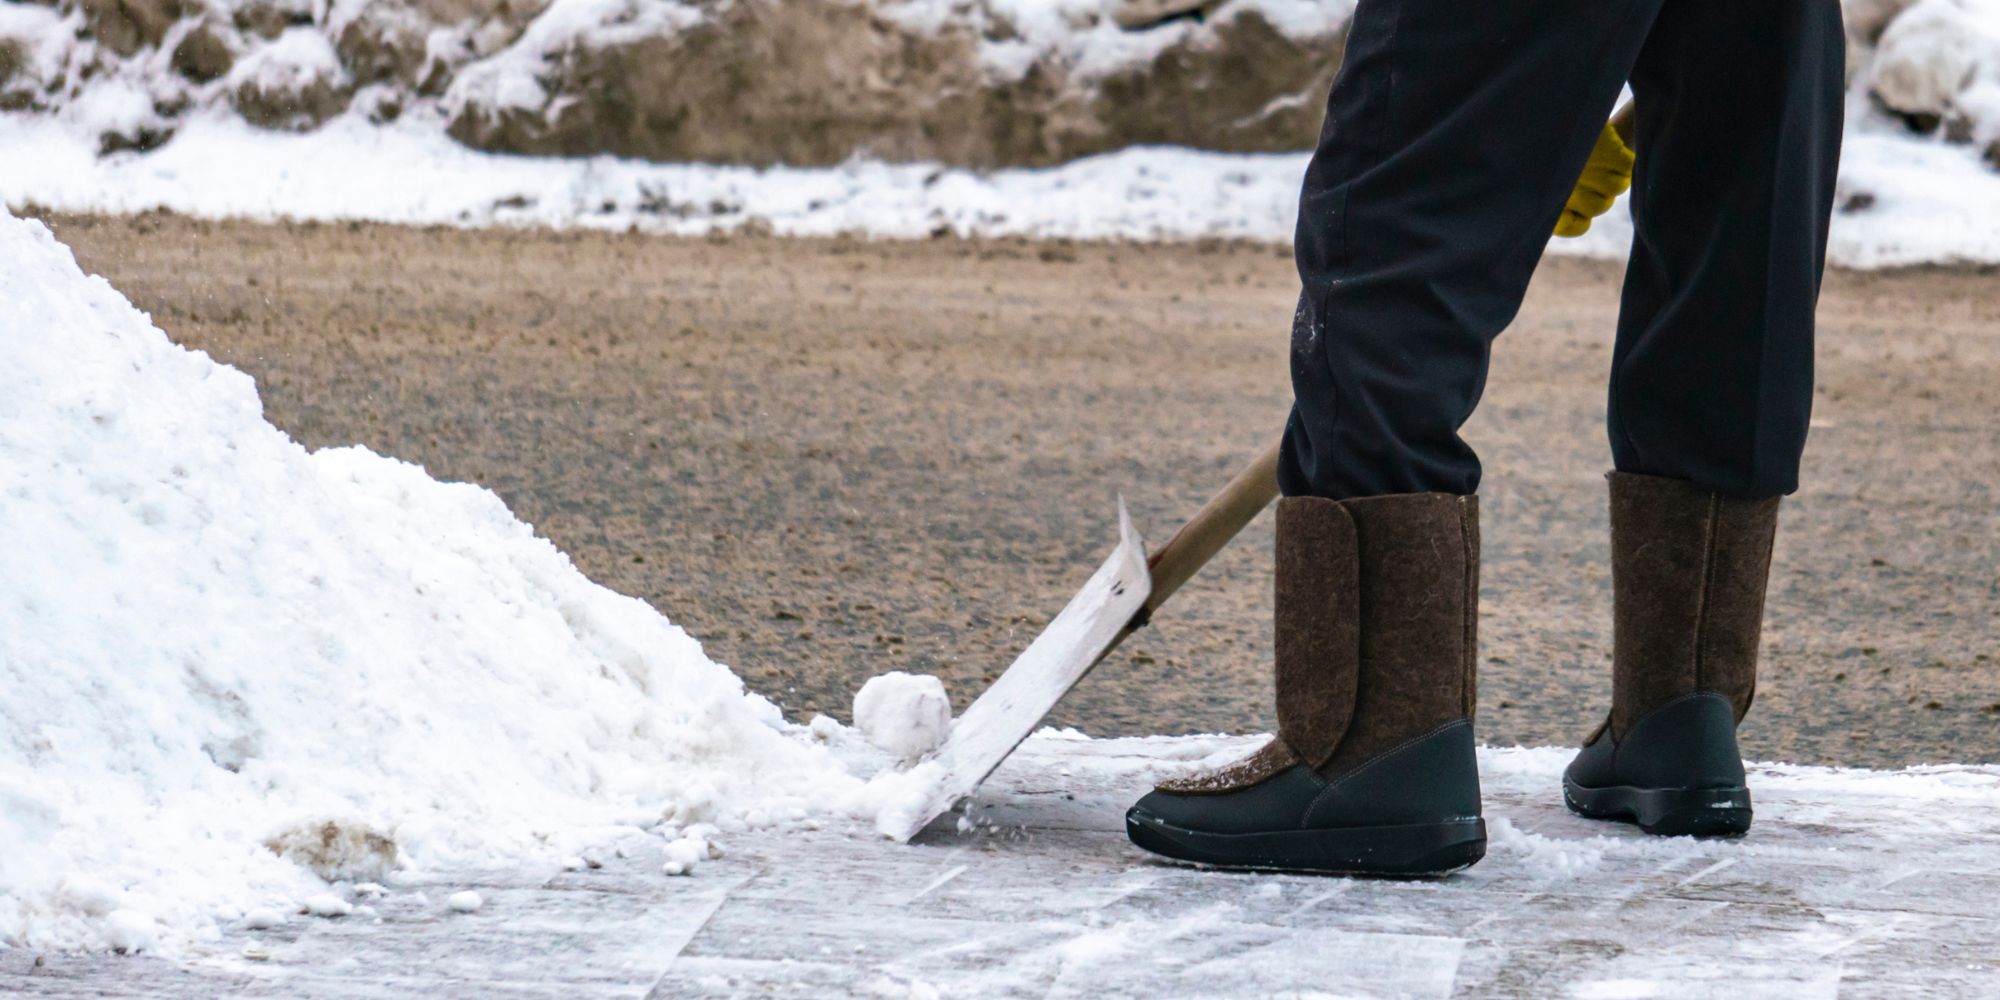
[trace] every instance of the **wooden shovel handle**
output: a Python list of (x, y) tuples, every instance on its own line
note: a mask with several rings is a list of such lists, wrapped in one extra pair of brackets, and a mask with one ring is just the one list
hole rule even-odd
[(1609, 123), (1619, 136), (1628, 147), (1632, 146), (1633, 139), (1635, 112), (1635, 102), (1627, 102), (1615, 112)]
[(1240, 472), (1162, 547), (1148, 557), (1152, 580), (1151, 593), (1137, 619), (1142, 623), (1278, 496), (1277, 467), (1280, 444), (1276, 441)]

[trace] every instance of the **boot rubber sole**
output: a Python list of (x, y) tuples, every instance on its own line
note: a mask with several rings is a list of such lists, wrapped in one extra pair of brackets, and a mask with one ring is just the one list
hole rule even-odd
[(1575, 814), (1588, 818), (1632, 823), (1648, 834), (1667, 836), (1728, 837), (1746, 834), (1753, 820), (1749, 790), (1742, 786), (1697, 789), (1624, 786), (1588, 788), (1564, 777), (1565, 804)]
[(1239, 870), (1412, 878), (1440, 876), (1469, 867), (1486, 855), (1486, 831), (1482, 818), (1470, 817), (1429, 824), (1223, 834), (1185, 829), (1136, 811), (1127, 815), (1127, 833), (1136, 846), (1171, 860), (1202, 867)]

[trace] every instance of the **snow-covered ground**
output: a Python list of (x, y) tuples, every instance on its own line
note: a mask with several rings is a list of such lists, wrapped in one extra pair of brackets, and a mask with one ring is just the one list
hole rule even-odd
[[(269, 132), (220, 115), (183, 125), (174, 141), (155, 152), (98, 156), (94, 136), (57, 118), (0, 116), (0, 190), (9, 206), (40, 205), (60, 210), (125, 213), (161, 208), (207, 217), (377, 221), (415, 224), (568, 226), (688, 234), (762, 226), (785, 235), (857, 234), (907, 239), (940, 233), (1138, 240), (1220, 237), (1286, 243), (1292, 234), (1305, 154), (1228, 154), (1177, 148), (1134, 148), (1053, 168), (983, 171), (861, 161), (835, 168), (756, 168), (625, 160), (515, 157), (473, 152), (414, 120), (386, 127), (346, 118), (305, 134)], [(1922, 263), (2000, 263), (2000, 176), (1968, 148), (1912, 135), (1858, 100), (1853, 102), (1829, 258), (1838, 265), (1865, 268)], [(1551, 252), (1621, 258), (1630, 242), (1630, 221), (1621, 206), (1580, 239), (1551, 241)]]
[[(666, 850), (657, 840), (631, 836), (604, 847), (573, 871), (533, 865), (416, 875), (366, 900), (371, 912), (253, 927), (234, 922), (176, 962), (79, 954), (45, 956), (42, 968), (0, 949), (0, 974), (37, 995), (80, 997), (126, 992), (263, 997), (744, 997), (1522, 998), (1681, 998), (1982, 1000), (2000, 994), (1994, 859), (2000, 848), (2000, 768), (1938, 767), (1886, 774), (1775, 766), (1752, 769), (1760, 825), (1743, 841), (1662, 840), (1568, 816), (1558, 801), (1563, 750), (1484, 750), (1480, 758), (1493, 843), (1483, 863), (1446, 879), (1417, 883), (1206, 872), (1152, 863), (1123, 840), (1121, 810), (1149, 781), (1211, 754), (1241, 753), (1243, 739), (1092, 740), (1044, 732), (1001, 768), (959, 824), (946, 820), (906, 847), (830, 829), (805, 836), (754, 830), (723, 837), (723, 854), (686, 879), (659, 876)], [(481, 898), (476, 910), (456, 911), (447, 900), (469, 890)]]
[[(585, 86), (557, 70), (590, 53), (693, 31), (729, 5), (561, 0), (545, 5), (405, 8), (387, 0), (340, 0), (323, 6), (216, 0), (206, 15), (187, 8), (156, 39), (96, 37), (124, 22), (101, 11), (19, 4), (0, 5), (0, 64), (11, 75), (0, 118), (0, 197), (7, 205), (118, 213), (163, 208), (204, 216), (378, 221), (416, 224), (581, 226), (685, 234), (753, 227), (784, 234), (922, 237), (938, 233), (1143, 240), (1217, 237), (1289, 242), (1305, 154), (1225, 154), (1178, 147), (1135, 147), (1040, 169), (975, 170), (857, 158), (839, 167), (762, 169), (699, 163), (489, 155), (460, 144), (468, 119), (491, 125), (514, 113), (559, 130), (610, 83), (551, 94), (544, 86)], [(2000, 0), (1846, 0), (1850, 54), (1848, 131), (1830, 257), (1846, 267), (2000, 262)], [(1165, 47), (1188, 43), (1194, 21), (1177, 20), (1131, 32), (1115, 24), (1115, 0), (871, 0), (880, 20), (925, 38), (969, 32), (981, 75), (939, 87), (998, 88), (1035, 70), (1088, 81), (1116, 72), (1147, 73)], [(1230, 0), (1213, 11), (1213, 26), (1251, 14), (1297, 44), (1331, 44), (1352, 12), (1350, 0)], [(1630, 223), (1620, 208), (1582, 239), (1553, 241), (1554, 252), (1617, 258), (1630, 243)], [(567, 149), (625, 148), (581, 125)], [(248, 28), (278, 10), (285, 29)], [(1203, 36), (1197, 50), (1246, 42)], [(1288, 107), (1307, 98), (1289, 91), (1271, 99)]]

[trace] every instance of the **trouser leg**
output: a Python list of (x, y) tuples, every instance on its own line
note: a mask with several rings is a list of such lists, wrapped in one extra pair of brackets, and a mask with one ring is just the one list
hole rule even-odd
[(1615, 638), (1612, 711), (1565, 773), (1566, 802), (1582, 816), (1631, 822), (1659, 834), (1741, 834), (1754, 814), (1734, 729), (1754, 697), (1763, 610), (1781, 494), (1794, 489), (1811, 404), (1813, 323), (1840, 140), (1844, 39), (1836, 0), (1747, 3), (1680, 0), (1663, 8), (1631, 75), (1638, 111), (1633, 205), (1636, 235), (1626, 282), (1611, 383), (1609, 429), (1617, 468), (1611, 479)]
[(1635, 180), (1631, 195), (1636, 234), (1624, 290), (1610, 389), (1608, 430), (1617, 470), (1690, 481), (1704, 489), (1742, 497), (1772, 497), (1794, 491), (1811, 407), (1814, 321), (1840, 146), (1843, 110), (1844, 37), (1838, 0), (1682, 0), (1663, 6), (1630, 75), (1637, 105)]
[(1447, 0), (1360, 0), (1301, 198), (1295, 253), (1303, 287), (1292, 336), (1291, 365), (1295, 399), (1280, 464), (1283, 492), (1337, 499), (1396, 493), (1474, 493), (1480, 473), (1477, 456), (1457, 435), (1483, 390), (1490, 342), (1513, 318), (1560, 210), (1662, 6), (1659, 0), (1579, 0), (1466, 4)]

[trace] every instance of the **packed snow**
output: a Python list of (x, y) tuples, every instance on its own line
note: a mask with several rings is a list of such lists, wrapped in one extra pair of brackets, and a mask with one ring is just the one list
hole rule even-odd
[[(438, 876), (370, 900), (345, 919), (302, 919), (264, 933), (241, 925), (178, 963), (72, 954), (46, 955), (41, 980), (80, 996), (156, 992), (165, 975), (186, 995), (377, 998), (435, 991), (485, 995), (1066, 998), (1104, 996), (1248, 998), (1324, 995), (1380, 997), (1649, 997), (1792, 1000), (1890, 996), (1987, 1000), (2000, 991), (1993, 951), (1993, 858), (2000, 849), (2000, 767), (1949, 766), (1876, 773), (1775, 765), (1752, 766), (1759, 825), (1742, 839), (1657, 838), (1566, 814), (1558, 779), (1570, 749), (1482, 749), (1479, 760), (1491, 841), (1485, 861), (1449, 878), (1412, 882), (1219, 872), (1154, 863), (1124, 839), (1122, 810), (1159, 777), (1245, 753), (1255, 736), (1099, 740), (1047, 730), (1025, 742), (957, 818), (904, 848), (866, 839), (745, 829), (690, 879), (662, 878), (658, 854), (640, 851), (557, 877), (533, 868)], [(483, 899), (475, 916), (453, 913), (448, 900), (468, 890)]]
[(173, 343), (101, 279), (87, 277), (41, 224), (0, 216), (0, 522), (9, 571), (0, 583), (0, 942), (140, 949), (212, 938), (221, 924), (274, 925), (289, 911), (332, 917), (352, 914), (357, 887), (432, 868), (501, 863), (558, 864), (587, 845), (641, 829), (707, 856), (709, 831), (753, 826), (799, 830), (809, 814), (866, 809), (861, 784), (824, 744), (792, 725), (645, 603), (594, 585), (484, 488), (433, 481), (419, 468), (354, 447), (309, 452), (264, 421), (251, 378)]
[(945, 738), (952, 720), (950, 701), (941, 680), (935, 676), (910, 674), (900, 671), (892, 671), (867, 680), (854, 696), (852, 716), (856, 727), (871, 744), (902, 759), (913, 760), (935, 749)]

